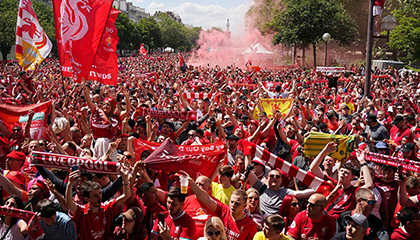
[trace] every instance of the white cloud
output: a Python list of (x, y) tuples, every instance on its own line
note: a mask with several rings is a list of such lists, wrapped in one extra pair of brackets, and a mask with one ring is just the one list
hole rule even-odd
[(203, 5), (195, 3), (187, 2), (182, 3), (179, 5), (166, 6), (165, 4), (159, 4), (153, 1), (146, 9), (146, 11), (153, 15), (155, 11), (172, 11), (180, 15), (183, 23), (188, 24), (195, 26), (200, 26), (204, 29), (209, 29), (213, 27), (219, 27), (226, 31), (226, 22), (228, 18), (230, 22), (230, 30), (234, 35), (238, 35), (244, 31), (244, 24), (245, 14), (249, 7), (245, 4), (241, 4), (235, 7), (227, 8), (223, 7), (219, 5)]

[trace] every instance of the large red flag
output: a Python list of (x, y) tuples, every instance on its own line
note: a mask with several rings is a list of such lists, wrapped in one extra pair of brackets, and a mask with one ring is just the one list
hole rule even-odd
[(201, 175), (204, 175), (210, 177), (213, 173), (220, 162), (225, 158), (226, 154), (224, 149), (218, 151), (200, 152), (190, 152), (182, 151), (174, 144), (171, 141), (167, 140), (143, 161), (148, 169), (149, 168), (161, 170), (165, 170), (173, 172), (179, 172), (179, 170), (183, 170), (188, 173), (191, 177), (195, 178)]
[(51, 114), (52, 101), (47, 102), (24, 106), (5, 105), (5, 104), (0, 105), (0, 118), (4, 123), (9, 130), (11, 131), (14, 125), (19, 124), (24, 130), (27, 123), (29, 110), (33, 110), (35, 112), (30, 129), (30, 135), (32, 139), (42, 139), (45, 128), (46, 130), (47, 124), (48, 114)]
[(142, 43), (140, 46), (139, 53), (140, 51), (140, 55), (141, 53), (145, 58), (147, 55), (147, 51)]
[(113, 0), (98, 0), (94, 1), (82, 0), (53, 0), (53, 3), (57, 45), (61, 45), (62, 50), (59, 50), (60, 64), (64, 54), (66, 55), (72, 66), (74, 75), (79, 82), (83, 78), (88, 79), (90, 71), (99, 47), (112, 6)]

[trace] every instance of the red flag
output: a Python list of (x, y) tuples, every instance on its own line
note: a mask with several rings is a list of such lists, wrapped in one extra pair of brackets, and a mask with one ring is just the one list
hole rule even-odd
[(179, 52), (178, 53), (179, 63), (179, 67), (181, 67), (185, 64), (182, 54)]
[(167, 139), (161, 146), (156, 149), (151, 155), (144, 160), (147, 169), (148, 168), (171, 171), (172, 172), (179, 172), (179, 170), (184, 170), (191, 176), (195, 178), (201, 175), (204, 175), (210, 177), (213, 173), (219, 163), (225, 158), (226, 154), (225, 150), (216, 151), (201, 153), (187, 153), (179, 150), (177, 146)]
[(146, 57), (147, 55), (147, 51), (144, 47), (142, 43), (140, 46), (140, 47), (139, 51), (141, 55), (142, 53), (143, 57)]
[(5, 105), (5, 104), (0, 105), (0, 118), (5, 124), (7, 128), (11, 131), (14, 125), (19, 124), (21, 125), (24, 130), (28, 119), (28, 114), (29, 110), (33, 110), (35, 112), (30, 129), (30, 135), (32, 139), (41, 139), (45, 130), (47, 126), (47, 117), (51, 112), (52, 101), (48, 101), (43, 103), (31, 105), (23, 106)]
[(83, 78), (88, 79), (93, 62), (98, 51), (102, 36), (104, 32), (108, 17), (110, 13), (113, 1), (111, 0), (98, 0), (94, 1), (80, 0), (53, 0), (54, 16), (56, 33), (57, 45), (61, 45), (62, 49), (59, 51), (60, 63), (62, 62), (61, 58), (66, 55), (72, 66), (74, 75), (79, 82)]

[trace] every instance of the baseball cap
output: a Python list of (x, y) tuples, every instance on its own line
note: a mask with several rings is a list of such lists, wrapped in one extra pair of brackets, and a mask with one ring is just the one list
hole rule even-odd
[(377, 116), (374, 114), (368, 114), (367, 119), (366, 117), (367, 122), (377, 122)]
[(399, 115), (396, 115), (393, 120), (392, 123), (394, 125), (398, 123), (399, 122), (404, 120), (403, 116)]
[(379, 149), (388, 149), (388, 147), (386, 143), (382, 141), (380, 141), (376, 143), (376, 148)]
[(245, 121), (249, 119), (250, 118), (246, 115), (242, 115), (239, 121)]
[(401, 151), (404, 152), (409, 152), (413, 150), (414, 150), (415, 146), (413, 143), (408, 143), (404, 144), (404, 145)]
[(131, 208), (126, 211), (127, 212), (122, 213), (122, 214), (127, 220), (131, 222), (134, 221), (139, 220), (137, 221), (142, 221), (143, 217), (144, 219), (144, 215), (143, 213), (139, 207), (131, 207)]
[(232, 140), (239, 141), (239, 138), (235, 135), (231, 134), (233, 135), (229, 135), (228, 138), (228, 140)]
[(256, 125), (257, 128), (259, 125), (258, 121), (254, 120), (250, 120), (248, 124), (248, 127), (251, 123), (252, 124)]
[(351, 216), (345, 216), (345, 220), (347, 221), (351, 220), (355, 222), (356, 224), (360, 225), (364, 228), (366, 229), (369, 228), (369, 224), (367, 219), (365, 215), (358, 213), (356, 213)]
[(259, 165), (265, 166), (265, 164), (262, 160), (262, 159), (258, 157), (253, 157), (255, 158), (251, 161), (254, 163), (261, 164)]
[(26, 159), (26, 155), (22, 152), (17, 151), (13, 151), (7, 155), (5, 156), (8, 158), (17, 159), (23, 161)]
[(14, 182), (18, 183), (20, 185), (24, 185), (25, 179), (24, 175), (23, 174), (23, 173), (16, 171), (11, 171), (7, 172), (7, 173), (5, 177)]

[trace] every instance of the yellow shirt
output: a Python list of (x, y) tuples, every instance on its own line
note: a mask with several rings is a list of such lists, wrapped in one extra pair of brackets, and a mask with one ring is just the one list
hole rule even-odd
[(232, 192), (236, 190), (232, 185), (228, 188), (223, 188), (223, 185), (219, 183), (214, 182), (213, 181), (211, 185), (212, 191), (212, 196), (217, 199), (223, 203), (227, 205), (229, 205), (229, 203)]
[(349, 115), (355, 112), (355, 107), (353, 103), (349, 102), (350, 103), (345, 103), (349, 108), (349, 114), (348, 112)]
[[(254, 236), (253, 240), (267, 240), (269, 239), (265, 238), (264, 233), (263, 231), (259, 231), (261, 232), (257, 232)], [(284, 235), (283, 234), (282, 232), (281, 235), (279, 239), (280, 240), (290, 240), (290, 238)]]

